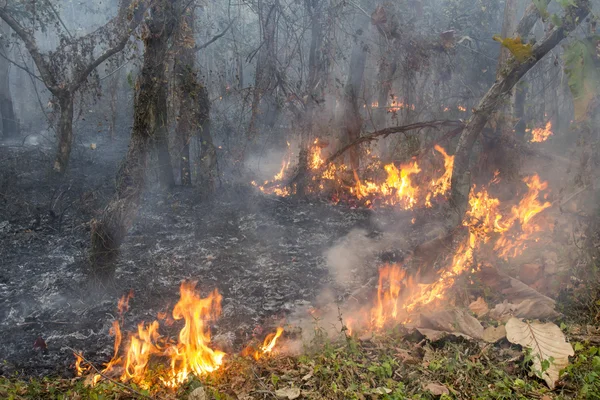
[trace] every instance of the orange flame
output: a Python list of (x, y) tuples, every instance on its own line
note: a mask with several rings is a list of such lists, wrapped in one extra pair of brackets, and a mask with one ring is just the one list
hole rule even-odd
[[(184, 320), (184, 327), (180, 330), (177, 343), (159, 333), (160, 323), (156, 320), (149, 324), (143, 322), (138, 325), (137, 332), (129, 334), (129, 341), (124, 360), (119, 355), (122, 336), (118, 320), (114, 321), (110, 333), (115, 336), (114, 354), (110, 362), (106, 364), (102, 373), (106, 375), (118, 367), (122, 368), (120, 380), (133, 382), (144, 388), (148, 388), (152, 384), (147, 375), (148, 368), (153, 357), (160, 358), (166, 358), (170, 360), (170, 369), (166, 376), (158, 378), (167, 387), (177, 387), (186, 381), (190, 375), (201, 376), (215, 371), (222, 365), (225, 353), (210, 348), (210, 330), (207, 324), (217, 318), (221, 311), (221, 296), (216, 289), (206, 298), (199, 297), (195, 290), (195, 282), (189, 283), (183, 282), (180, 288), (180, 299), (173, 309), (172, 315), (175, 320)], [(86, 371), (81, 366), (82, 358), (76, 354), (76, 363), (75, 368), (78, 375)], [(118, 302), (121, 310), (126, 301), (125, 297)], [(101, 376), (93, 377), (92, 384), (97, 383)]]
[(545, 127), (546, 128), (536, 128), (531, 131), (532, 137), (531, 141), (529, 142), (536, 143), (540, 143), (546, 141), (549, 137), (553, 135), (552, 128), (552, 122), (548, 121)]

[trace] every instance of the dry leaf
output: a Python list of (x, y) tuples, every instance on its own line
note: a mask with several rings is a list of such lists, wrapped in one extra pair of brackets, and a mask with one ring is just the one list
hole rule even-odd
[(277, 397), (284, 398), (284, 399), (293, 400), (299, 398), (301, 393), (300, 389), (296, 387), (288, 387), (290, 388), (277, 389), (275, 393)]
[[(506, 325), (507, 339), (512, 343), (531, 349), (533, 356), (533, 368), (535, 373), (539, 376), (541, 376), (550, 388), (554, 389), (559, 376), (559, 372), (567, 366), (569, 362), (568, 357), (574, 355), (573, 346), (565, 341), (565, 336), (558, 326), (553, 323), (524, 322), (516, 318), (511, 318)], [(542, 373), (542, 362), (548, 361), (548, 367)]]
[(419, 327), (451, 333), (451, 334), (460, 336), (461, 334), (473, 338), (479, 339), (483, 338), (483, 327), (479, 321), (464, 310), (457, 309), (432, 313), (427, 315), (421, 314), (420, 319)]
[(485, 301), (482, 297), (479, 297), (476, 301), (473, 302), (469, 305), (469, 309), (478, 317), (482, 317), (486, 315), (489, 311), (489, 307)]
[(423, 389), (427, 390), (436, 396), (449, 395), (449, 390), (443, 385), (435, 383), (428, 383)]
[(189, 394), (188, 399), (189, 400), (206, 400), (208, 399), (204, 388), (202, 387), (198, 387)]
[(500, 325), (502, 326), (494, 327), (489, 327), (484, 330), (483, 334), (483, 338), (486, 342), (491, 343), (495, 343), (502, 339), (506, 336), (506, 330), (504, 325)]

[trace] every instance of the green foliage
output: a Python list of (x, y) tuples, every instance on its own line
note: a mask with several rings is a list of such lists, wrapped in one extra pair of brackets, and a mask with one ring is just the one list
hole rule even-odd
[(568, 77), (568, 83), (574, 99), (575, 113), (576, 120), (582, 120), (586, 115), (590, 104), (597, 94), (600, 89), (600, 66), (596, 57), (594, 42), (598, 42), (599, 38), (588, 38), (583, 40), (576, 40), (566, 46), (564, 55), (565, 71)]
[(595, 346), (587, 346), (580, 343), (575, 343), (576, 355), (574, 361), (565, 370), (563, 374), (563, 379), (574, 386), (580, 388), (580, 393), (574, 398), (581, 399), (595, 399), (600, 398), (600, 349)]
[(533, 46), (530, 44), (523, 44), (520, 37), (512, 38), (503, 38), (496, 34), (493, 38), (494, 40), (499, 42), (505, 47), (509, 50), (516, 60), (520, 62), (524, 62), (528, 60), (533, 55), (532, 50)]

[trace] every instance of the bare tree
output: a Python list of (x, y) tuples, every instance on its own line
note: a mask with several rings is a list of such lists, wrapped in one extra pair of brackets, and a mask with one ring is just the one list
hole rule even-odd
[[(68, 166), (73, 140), (73, 127), (74, 99), (75, 95), (86, 82), (91, 73), (102, 63), (125, 48), (133, 32), (139, 24), (151, 0), (134, 1), (130, 0), (120, 0), (118, 15), (102, 27), (80, 38), (73, 38), (68, 31), (61, 36), (61, 45), (55, 52), (43, 53), (38, 44), (35, 35), (35, 31), (19, 21), (7, 5), (0, 7), (0, 18), (6, 22), (24, 43), (40, 74), (39, 78), (55, 98), (60, 110), (60, 116), (57, 127), (58, 141), (58, 150), (54, 164), (54, 170), (59, 173), (63, 173)], [(49, 2), (47, 8), (38, 8), (38, 10), (46, 10), (47, 21), (57, 20), (62, 21)], [(104, 43), (105, 47), (99, 54), (95, 54), (96, 43)], [(31, 15), (33, 21), (40, 21), (37, 15)]]

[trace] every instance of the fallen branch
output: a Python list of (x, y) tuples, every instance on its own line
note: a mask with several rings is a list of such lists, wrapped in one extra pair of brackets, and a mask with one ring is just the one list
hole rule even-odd
[[(387, 128), (360, 137), (354, 141), (341, 148), (332, 155), (326, 159), (321, 167), (310, 174), (313, 175), (317, 175), (327, 169), (330, 164), (350, 149), (360, 144), (373, 141), (382, 137), (386, 137), (393, 134), (428, 128), (438, 129), (442, 127), (452, 126), (459, 127), (445, 135), (445, 137), (451, 137), (461, 132), (464, 127), (464, 122), (459, 120), (433, 120), (435, 121), (420, 122), (407, 125)], [(287, 187), (298, 181), (302, 176), (302, 173), (299, 172), (288, 182)]]

